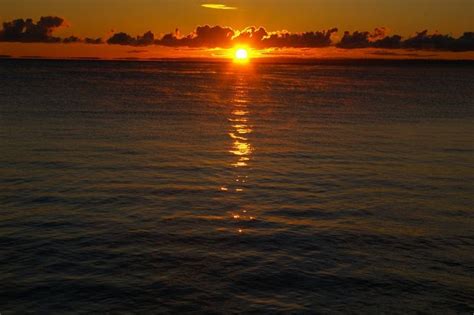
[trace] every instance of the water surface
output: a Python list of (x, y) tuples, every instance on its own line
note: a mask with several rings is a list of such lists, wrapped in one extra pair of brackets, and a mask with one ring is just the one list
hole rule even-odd
[(468, 313), (474, 311), (473, 257), (473, 130), (474, 68), (472, 63), (368, 64), (332, 63), (232, 65), (227, 63), (183, 62), (130, 62), (1, 60), (0, 67), (0, 313), (126, 312), (143, 313), (161, 312), (354, 313)]

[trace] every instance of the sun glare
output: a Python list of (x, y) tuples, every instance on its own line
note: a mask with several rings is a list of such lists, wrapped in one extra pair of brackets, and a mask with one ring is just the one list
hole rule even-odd
[(240, 48), (236, 50), (234, 56), (234, 60), (238, 62), (247, 62), (249, 58), (249, 55), (247, 49), (241, 48)]

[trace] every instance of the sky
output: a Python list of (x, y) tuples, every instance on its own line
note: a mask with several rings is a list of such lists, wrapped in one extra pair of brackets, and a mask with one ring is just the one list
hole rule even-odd
[[(182, 36), (189, 34), (201, 25), (218, 25), (236, 30), (242, 30), (249, 26), (263, 27), (269, 32), (286, 30), (293, 33), (328, 30), (334, 27), (338, 28), (338, 32), (330, 36), (336, 41), (343, 37), (344, 31), (372, 31), (376, 28), (383, 28), (387, 34), (397, 34), (406, 38), (426, 29), (431, 33), (446, 34), (456, 38), (467, 32), (474, 32), (474, 1), (468, 0), (272, 0), (128, 0), (0, 0), (0, 21), (5, 22), (20, 18), (24, 19), (31, 18), (36, 21), (42, 16), (57, 16), (65, 20), (62, 26), (54, 30), (54, 35), (62, 38), (73, 35), (82, 38), (86, 37), (107, 39), (115, 33), (124, 32), (134, 37), (152, 31), (156, 38), (179, 29)], [(2, 42), (0, 46), (0, 54), (11, 55), (25, 54), (42, 55), (48, 49), (36, 44), (19, 44)], [(90, 55), (90, 48), (82, 47), (55, 48), (65, 55), (73, 55), (77, 53)], [(112, 55), (111, 47), (99, 49), (95, 47), (96, 55)], [(166, 55), (170, 50), (153, 47), (156, 56)], [(128, 54), (130, 49), (114, 47), (119, 54)], [(60, 44), (48, 44), (56, 46)]]

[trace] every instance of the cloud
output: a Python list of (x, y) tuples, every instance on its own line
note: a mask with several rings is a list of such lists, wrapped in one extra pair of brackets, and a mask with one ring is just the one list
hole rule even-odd
[(237, 10), (237, 7), (228, 6), (224, 4), (213, 4), (209, 3), (211, 4), (202, 4), (201, 7), (202, 7), (210, 9), (227, 10)]
[(302, 33), (276, 32), (270, 33), (266, 36), (261, 39), (261, 48), (306, 48), (327, 47), (332, 44), (331, 37), (332, 34), (337, 32), (339, 30), (337, 28), (333, 28), (326, 31), (306, 32)]
[(89, 44), (102, 44), (104, 43), (102, 39), (103, 38), (92, 38), (86, 37), (83, 41), (84, 43)]
[(158, 45), (177, 47), (183, 46), (188, 47), (227, 48), (239, 45), (245, 45), (259, 49), (268, 48), (275, 48), (296, 47), (301, 48), (326, 47), (331, 45), (331, 35), (337, 31), (336, 27), (327, 31), (323, 31), (300, 33), (292, 33), (285, 31), (268, 33), (263, 27), (249, 27), (241, 31), (235, 31), (228, 27), (212, 26), (200, 26), (191, 34), (184, 37), (180, 35), (179, 30), (165, 35), (154, 43)]
[(52, 36), (53, 31), (58, 28), (65, 25), (63, 18), (52, 16), (48, 16), (44, 17), (41, 17), (38, 22), (34, 23), (32, 19), (17, 19), (10, 22), (3, 22), (3, 28), (0, 32), (0, 41), (9, 42), (35, 42), (56, 43), (61, 41), (60, 38)]
[(239, 45), (247, 45), (251, 47), (255, 47), (257, 48), (261, 47), (261, 43), (264, 37), (268, 36), (268, 32), (262, 27), (257, 28), (253, 26), (247, 28), (240, 32), (234, 32), (234, 37), (232, 38), (232, 42)]
[(66, 26), (64, 18), (53, 16), (46, 16), (40, 18), (38, 22), (34, 23), (32, 19), (18, 19), (8, 22), (3, 22), (3, 27), (0, 31), (0, 42), (18, 42), (33, 43), (37, 42), (44, 43), (59, 43), (61, 42), (66, 44), (75, 43), (98, 44), (102, 44), (103, 40), (100, 38), (86, 38), (82, 39), (76, 36), (71, 36), (63, 38), (53, 36), (53, 32), (59, 28)]
[(68, 43), (78, 43), (82, 41), (81, 39), (75, 36), (69, 36), (71, 37), (64, 38), (62, 41), (62, 42), (67, 44)]
[(404, 41), (401, 35), (388, 35), (386, 27), (375, 28), (372, 32), (364, 31), (345, 32), (341, 40), (337, 44), (333, 42), (333, 35), (338, 32), (337, 27), (327, 30), (299, 33), (293, 33), (286, 31), (268, 32), (262, 27), (248, 27), (241, 31), (235, 30), (229, 27), (213, 26), (206, 25), (197, 27), (195, 31), (186, 36), (182, 36), (177, 28), (174, 33), (169, 33), (158, 39), (149, 31), (142, 36), (133, 37), (125, 33), (116, 33), (106, 41), (110, 44), (136, 46), (159, 45), (174, 47), (209, 48), (229, 48), (238, 45), (246, 45), (257, 49), (276, 48), (313, 48), (335, 46), (342, 49), (353, 49), (370, 48), (393, 49), (430, 50), (437, 51), (474, 51), (474, 32), (467, 32), (457, 39), (449, 35), (430, 34), (426, 31), (420, 32)]
[(348, 49), (365, 48), (373, 47), (380, 48), (394, 49), (401, 48), (402, 44), (402, 37), (398, 35), (388, 36), (386, 28), (380, 27), (382, 28), (375, 28), (373, 32), (369, 32), (365, 31), (361, 32), (360, 31), (356, 31), (352, 33), (345, 31), (343, 37), (341, 40), (336, 46), (340, 48)]
[(386, 36), (373, 42), (371, 46), (373, 47), (380, 48), (393, 49), (397, 49), (401, 48), (402, 44), (402, 37), (399, 35), (395, 35), (391, 36)]
[(361, 48), (365, 48), (370, 47), (369, 37), (370, 33), (365, 31), (366, 32), (362, 32), (356, 31), (351, 34), (350, 32), (346, 31), (345, 31), (343, 36), (341, 40), (337, 45), (337, 47), (341, 48), (350, 49)]
[(474, 32), (466, 32), (460, 37), (456, 39), (449, 35), (435, 34), (428, 34), (427, 30), (418, 33), (414, 36), (408, 39), (403, 42), (403, 48), (413, 49), (418, 50), (430, 50), (453, 51), (470, 51), (474, 50)]
[[(198, 27), (191, 33), (183, 37), (177, 28), (175, 32), (166, 34), (158, 38), (150, 31), (138, 36), (133, 36), (123, 32), (115, 33), (104, 42), (111, 45), (119, 45), (140, 47), (154, 45), (173, 47), (206, 48), (229, 48), (239, 45), (247, 45), (256, 49), (279, 48), (313, 48), (333, 46), (343, 49), (375, 48), (380, 49), (404, 49), (426, 51), (444, 51), (461, 52), (474, 51), (474, 32), (466, 32), (458, 38), (438, 33), (430, 34), (426, 29), (406, 39), (399, 35), (389, 35), (387, 29), (383, 27), (376, 28), (372, 32), (364, 31), (344, 32), (340, 41), (335, 42), (337, 27), (327, 30), (298, 33), (293, 33), (286, 31), (269, 32), (265, 28), (252, 26), (239, 31), (229, 27), (204, 25)], [(100, 38), (80, 38), (76, 36), (71, 36), (64, 38), (56, 37), (52, 34), (59, 28), (65, 26), (65, 21), (62, 17), (46, 16), (40, 18), (35, 24), (32, 19), (17, 19), (3, 23), (3, 27), (0, 31), (0, 42), (36, 42), (73, 44), (71, 43), (103, 44), (104, 40)], [(229, 7), (219, 4), (204, 4), (203, 6), (216, 8)]]
[(155, 40), (154, 34), (150, 31), (149, 31), (141, 36), (133, 37), (127, 34), (128, 33), (121, 32), (113, 34), (107, 41), (108, 44), (116, 45), (139, 46), (146, 46), (154, 44)]
[(411, 37), (403, 40), (401, 35), (397, 35), (387, 36), (384, 28), (377, 28), (371, 33), (366, 31), (364, 32), (356, 31), (352, 33), (346, 31), (340, 42), (336, 44), (337, 47), (346, 49), (365, 48), (405, 49), (435, 51), (474, 51), (474, 32), (466, 32), (458, 38), (455, 38), (450, 35), (436, 34), (429, 34), (427, 30), (422, 31)]
[(155, 44), (159, 45), (175, 47), (194, 47), (217, 48), (228, 48), (233, 46), (233, 42), (232, 39), (235, 33), (231, 28), (218, 26), (198, 26), (194, 32), (182, 38), (178, 29), (173, 33), (164, 35), (160, 40), (155, 41)]

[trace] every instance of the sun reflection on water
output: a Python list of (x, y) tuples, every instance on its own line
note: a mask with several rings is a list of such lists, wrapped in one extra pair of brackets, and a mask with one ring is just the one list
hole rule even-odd
[(249, 188), (248, 182), (249, 178), (249, 174), (248, 169), (252, 161), (253, 146), (250, 142), (249, 137), (253, 132), (253, 128), (250, 121), (251, 118), (249, 94), (249, 84), (246, 80), (245, 74), (241, 74), (237, 77), (237, 81), (234, 87), (234, 97), (231, 103), (232, 107), (228, 121), (230, 121), (228, 135), (231, 141), (230, 147), (228, 151), (234, 158), (230, 165), (233, 175), (232, 183), (224, 187), (231, 187), (232, 185), (233, 189), (227, 189), (226, 193), (236, 194), (235, 196), (240, 202), (230, 214), (231, 220), (236, 221), (237, 227), (237, 233), (241, 234), (245, 232), (245, 223), (256, 219), (254, 215), (250, 215), (247, 209), (248, 200), (246, 198), (246, 192)]

